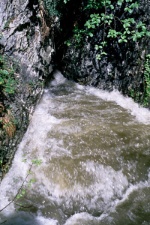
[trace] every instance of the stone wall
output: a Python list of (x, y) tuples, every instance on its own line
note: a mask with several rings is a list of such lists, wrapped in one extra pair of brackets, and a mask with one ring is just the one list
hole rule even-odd
[[(42, 5), (39, 5), (37, 0), (0, 0), (0, 42), (1, 52), (7, 56), (7, 60), (15, 67), (15, 76), (17, 83), (15, 95), (8, 96), (4, 98), (2, 103), (7, 111), (8, 106), (16, 123), (16, 134), (11, 138), (2, 132), (0, 134), (0, 159), (2, 163), (0, 166), (0, 175), (6, 171), (9, 166), (19, 143), (25, 132), (36, 103), (40, 98), (43, 88), (43, 82), (46, 76), (52, 72), (53, 68), (51, 64), (51, 58), (54, 51), (53, 39), (51, 25), (46, 23), (45, 18), (46, 14)], [(52, 20), (54, 28), (54, 21)]]

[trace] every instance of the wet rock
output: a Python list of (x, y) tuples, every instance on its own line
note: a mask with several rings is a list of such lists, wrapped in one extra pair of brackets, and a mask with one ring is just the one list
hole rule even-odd
[[(50, 32), (49, 36), (46, 40), (46, 35), (42, 34), (42, 29), (43, 23), (46, 24), (44, 21), (44, 15), (41, 11), (40, 7), (37, 0), (32, 1), (30, 0), (0, 0), (0, 45), (3, 50), (2, 52), (7, 56), (7, 60), (14, 69), (15, 67), (15, 77), (17, 84), (15, 95), (11, 96), (7, 96), (3, 101), (5, 108), (9, 107), (13, 116), (15, 121), (16, 131), (15, 136), (12, 138), (7, 137), (7, 135), (0, 137), (1, 144), (0, 147), (0, 158), (4, 163), (8, 165), (8, 161), (12, 159), (17, 148), (18, 144), (22, 138), (26, 130), (31, 116), (34, 110), (36, 104), (42, 94), (44, 78), (48, 75), (53, 71), (53, 66), (51, 63), (51, 59), (54, 52), (54, 46)], [(54, 30), (55, 25), (53, 20), (51, 24)]]
[[(97, 52), (95, 49), (95, 45), (100, 43), (102, 41), (102, 37), (105, 32), (100, 26), (94, 34), (93, 38), (89, 38), (85, 37), (83, 42), (79, 48), (76, 42), (74, 42), (74, 38), (70, 39), (70, 45), (64, 53), (63, 58), (60, 63), (60, 67), (64, 75), (68, 78), (84, 84), (92, 85), (98, 87), (102, 89), (110, 90), (116, 89), (120, 91), (125, 95), (131, 96), (132, 90), (136, 96), (135, 100), (141, 102), (144, 97), (145, 91), (144, 71), (145, 59), (146, 55), (150, 53), (150, 44), (149, 37), (144, 37), (136, 41), (137, 42), (129, 41), (128, 43), (118, 44), (118, 42), (114, 40), (109, 39), (107, 45), (105, 48), (107, 55), (102, 57), (101, 60), (97, 59)], [(140, 7), (139, 12), (135, 11), (135, 20), (142, 21), (146, 24), (149, 30), (150, 25), (149, 18), (150, 13), (150, 9), (149, 5), (146, 0), (144, 1), (140, 1)], [(82, 13), (80, 21), (84, 20), (83, 11)], [(116, 8), (116, 12), (120, 10)]]

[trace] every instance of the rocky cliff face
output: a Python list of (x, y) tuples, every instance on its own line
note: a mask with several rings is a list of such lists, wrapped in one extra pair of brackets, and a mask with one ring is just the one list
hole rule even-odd
[[(0, 167), (3, 166), (0, 172), (7, 170), (8, 162), (13, 156), (17, 145), (20, 141), (27, 127), (30, 115), (34, 109), (35, 104), (42, 94), (43, 86), (43, 78), (52, 72), (51, 58), (54, 51), (54, 46), (52, 42), (52, 30), (50, 30), (51, 23), (47, 24), (45, 20), (45, 12), (43, 6), (38, 4), (38, 0), (0, 0), (0, 42), (1, 52), (7, 56), (7, 60), (15, 67), (15, 76), (17, 84), (15, 95), (5, 97), (2, 103), (6, 109), (9, 105), (9, 110), (15, 120), (16, 125), (16, 130), (15, 134), (11, 139), (8, 135), (1, 133), (0, 142)], [(54, 20), (53, 23), (54, 28)]]
[[(60, 63), (61, 67), (60, 67), (65, 76), (78, 82), (89, 85), (95, 86), (102, 89), (110, 90), (117, 89), (126, 95), (131, 96), (137, 101), (142, 102), (144, 97), (145, 88), (144, 73), (144, 69), (145, 59), (146, 55), (150, 53), (150, 44), (149, 37), (144, 37), (134, 42), (133, 41), (125, 43), (119, 44), (116, 40), (110, 39), (105, 49), (107, 56), (103, 56), (101, 60), (97, 59), (97, 50), (95, 49), (95, 45), (100, 43), (105, 32), (103, 29), (103, 25), (96, 30), (93, 37), (85, 37), (83, 43), (80, 47), (76, 47), (76, 41), (72, 38), (70, 42), (70, 46), (62, 53), (63, 57)], [(146, 24), (148, 30), (150, 30), (150, 24), (149, 20), (150, 10), (149, 0), (139, 1), (140, 8), (133, 14), (133, 16), (137, 22), (142, 21)], [(82, 27), (81, 21), (83, 21), (82, 16), (84, 15), (78, 12), (78, 22), (76, 17), (73, 22), (78, 24)], [(123, 18), (123, 13), (120, 9), (120, 12), (116, 7), (116, 15)], [(74, 18), (75, 11), (73, 14), (70, 18)]]
[[(44, 40), (45, 36), (49, 36), (49, 33), (46, 33), (49, 28), (44, 23), (44, 9), (40, 8), (37, 0), (32, 1), (30, 0), (1, 0), (0, 5), (0, 30), (1, 36), (0, 44), (4, 46), (4, 50), (7, 55), (15, 57), (16, 60), (17, 58), (21, 67), (22, 76), (26, 79), (30, 79), (41, 76), (49, 71), (45, 70), (45, 65), (49, 64), (51, 60), (51, 56), (53, 51), (54, 51), (52, 41), (50, 36), (45, 46)], [(45, 29), (45, 34), (43, 34), (41, 29)], [(51, 67), (50, 70), (51, 73)]]

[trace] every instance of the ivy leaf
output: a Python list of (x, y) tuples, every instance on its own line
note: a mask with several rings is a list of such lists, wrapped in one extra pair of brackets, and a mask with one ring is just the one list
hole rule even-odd
[(95, 50), (98, 50), (99, 48), (99, 46), (97, 45), (95, 45)]
[(112, 6), (111, 4), (110, 7), (113, 11), (114, 7), (113, 4)]
[(14, 89), (10, 88), (11, 87), (7, 87), (3, 90), (7, 93), (10, 94), (14, 94)]
[(2, 70), (1, 68), (0, 73), (2, 76), (8, 76), (9, 74), (10, 73), (6, 70)]
[(1, 76), (0, 79), (0, 85), (4, 84), (4, 80)]
[(122, 6), (123, 0), (118, 0), (117, 3), (119, 6)]
[(148, 30), (146, 33), (146, 36), (150, 37), (150, 32)]
[(93, 33), (89, 32), (88, 35), (91, 37), (93, 37)]

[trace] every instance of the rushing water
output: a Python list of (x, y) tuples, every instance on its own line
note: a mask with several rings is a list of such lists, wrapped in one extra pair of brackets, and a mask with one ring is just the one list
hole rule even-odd
[(0, 212), (0, 222), (9, 225), (150, 225), (150, 172), (149, 168), (150, 164), (150, 112), (140, 107), (130, 99), (124, 97), (116, 91), (110, 93), (90, 87), (84, 87), (66, 80), (60, 73), (56, 73), (55, 78), (45, 92), (32, 117), (29, 128), (22, 141), (15, 156), (12, 167), (9, 172), (3, 180), (0, 187), (0, 209), (4, 208), (8, 203), (9, 205)]

